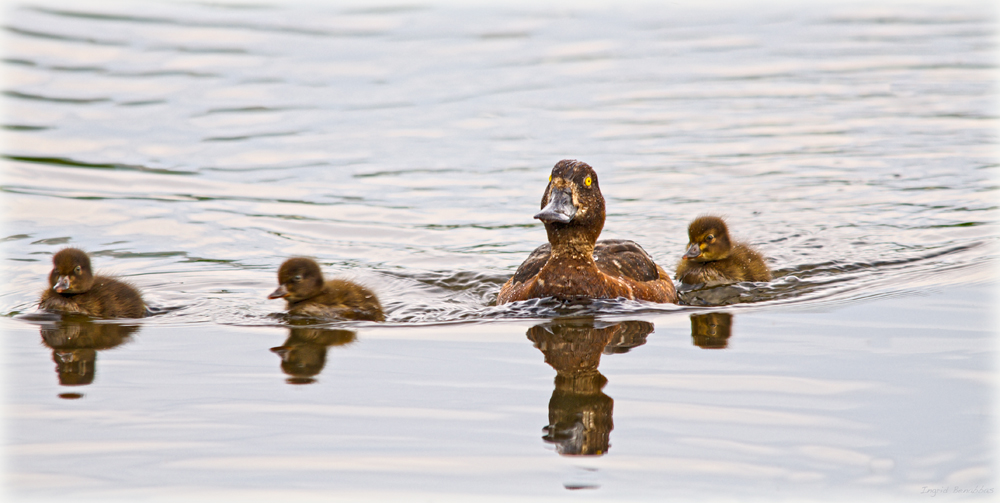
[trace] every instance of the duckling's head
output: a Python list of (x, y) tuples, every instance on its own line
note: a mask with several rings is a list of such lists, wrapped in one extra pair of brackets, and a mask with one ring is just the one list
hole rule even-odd
[(562, 241), (561, 236), (569, 233), (580, 234), (592, 243), (596, 241), (603, 227), (605, 219), (605, 202), (600, 190), (596, 173), (593, 168), (583, 162), (572, 160), (562, 160), (555, 165), (541, 202), (541, 211), (533, 217), (544, 222), (551, 243)]
[(270, 299), (283, 298), (290, 302), (295, 302), (313, 297), (322, 291), (324, 281), (320, 267), (316, 262), (309, 258), (297, 257), (286, 260), (279, 269), (278, 274), (279, 287), (267, 297)]
[(715, 216), (703, 216), (696, 219), (690, 224), (688, 229), (689, 239), (688, 249), (681, 259), (705, 262), (720, 260), (729, 256), (731, 249), (731, 244), (727, 226), (722, 218)]
[(49, 279), (50, 285), (55, 292), (62, 294), (74, 294), (86, 292), (93, 286), (94, 280), (90, 260), (86, 253), (81, 250), (73, 248), (67, 248), (60, 251), (53, 256), (53, 269), (50, 274)]

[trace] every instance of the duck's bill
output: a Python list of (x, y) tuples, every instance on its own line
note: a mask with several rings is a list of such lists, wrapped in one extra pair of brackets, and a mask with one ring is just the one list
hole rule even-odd
[(682, 258), (685, 259), (692, 259), (696, 258), (701, 255), (702, 251), (697, 243), (695, 243), (690, 245), (690, 246), (685, 253)]
[(537, 214), (533, 217), (547, 223), (556, 222), (565, 224), (571, 222), (575, 216), (577, 209), (572, 202), (572, 195), (570, 191), (565, 189), (553, 189), (550, 193), (548, 204)]
[(273, 299), (286, 297), (289, 293), (285, 286), (286, 285), (280, 285), (275, 291), (268, 295), (268, 299)]
[(52, 289), (58, 293), (62, 293), (66, 291), (70, 288), (69, 280), (69, 276), (59, 276), (56, 283)]

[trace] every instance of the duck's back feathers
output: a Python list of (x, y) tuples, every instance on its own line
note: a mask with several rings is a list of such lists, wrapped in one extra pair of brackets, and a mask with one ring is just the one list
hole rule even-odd
[(551, 244), (545, 243), (535, 249), (519, 267), (515, 273), (504, 286), (521, 284), (536, 276), (548, 261), (551, 255)]
[(611, 239), (597, 242), (594, 252), (594, 258), (599, 268), (607, 274), (628, 279), (639, 282), (656, 281), (660, 279), (662, 269), (658, 266), (641, 246), (630, 240)]
[(746, 272), (746, 281), (762, 282), (771, 281), (772, 277), (763, 257), (757, 250), (747, 245), (739, 244), (737, 251), (735, 254), (743, 264), (743, 268)]

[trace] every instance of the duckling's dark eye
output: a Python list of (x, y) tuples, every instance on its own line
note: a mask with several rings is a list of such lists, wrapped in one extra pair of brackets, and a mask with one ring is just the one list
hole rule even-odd
[(299, 282), (302, 280), (302, 276), (300, 275), (296, 275), (293, 279), (294, 282)]
[(710, 242), (714, 241), (715, 240), (715, 236), (711, 234), (710, 234), (706, 236), (706, 240)]
[(81, 274), (82, 270), (81, 266), (77, 265), (74, 270), (74, 274)]
[(592, 178), (589, 176), (588, 175), (584, 181), (585, 186), (590, 187), (592, 184)]

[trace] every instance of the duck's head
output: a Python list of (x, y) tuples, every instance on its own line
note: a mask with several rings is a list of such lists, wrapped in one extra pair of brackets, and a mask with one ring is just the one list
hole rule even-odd
[(597, 176), (593, 168), (583, 162), (572, 160), (562, 160), (556, 164), (552, 170), (549, 182), (541, 201), (541, 211), (533, 217), (544, 222), (550, 242), (554, 244), (565, 240), (564, 235), (578, 235), (594, 243), (600, 234), (605, 220), (605, 202), (600, 190)]
[(322, 292), (324, 281), (320, 267), (316, 262), (309, 258), (297, 257), (286, 260), (279, 269), (278, 274), (279, 287), (267, 297), (271, 299), (284, 298), (290, 302), (294, 302), (310, 298)]
[(50, 274), (49, 279), (50, 285), (55, 292), (62, 294), (73, 294), (86, 292), (93, 286), (94, 280), (90, 260), (86, 253), (81, 250), (73, 248), (67, 248), (60, 251), (53, 256), (53, 269)]
[(727, 227), (723, 219), (716, 216), (703, 216), (694, 220), (688, 227), (689, 240), (688, 249), (681, 259), (705, 262), (720, 260), (729, 256), (731, 249), (731, 243)]

